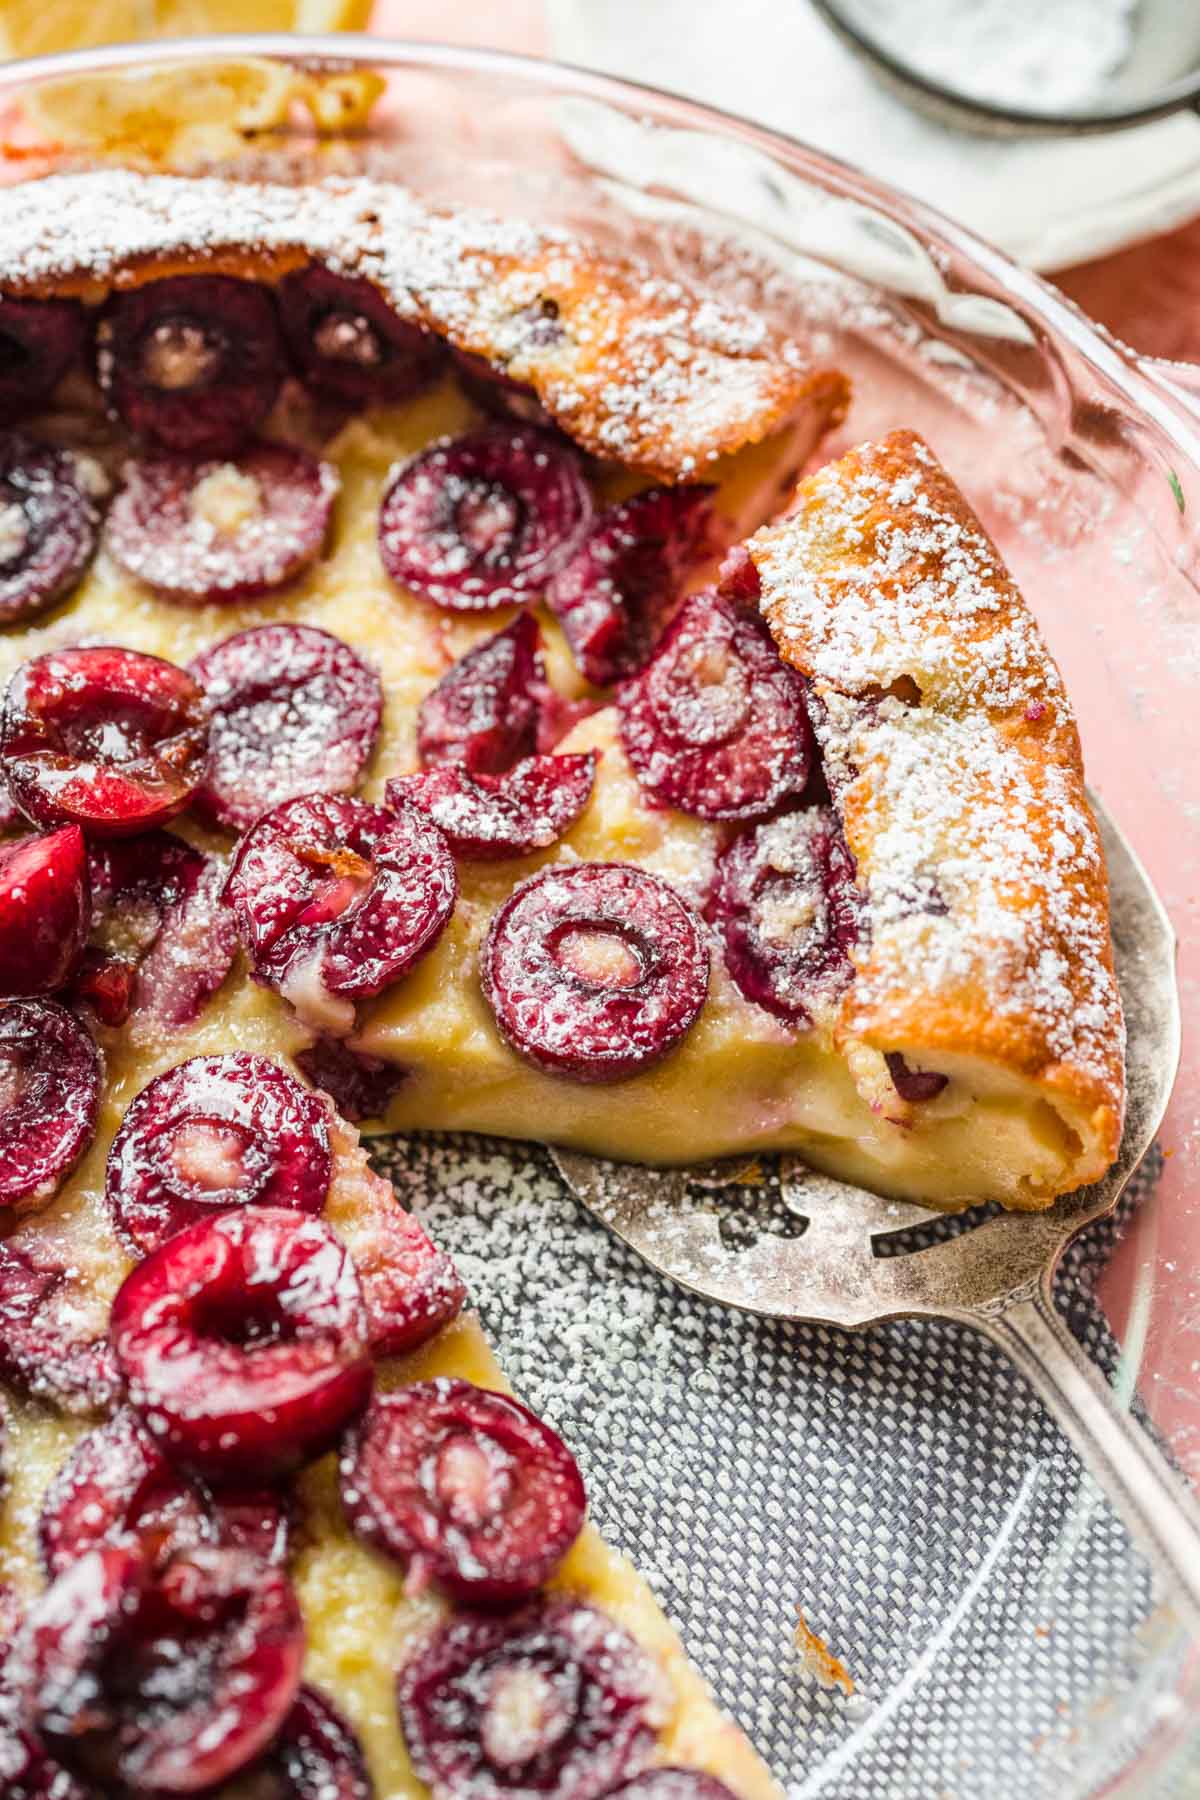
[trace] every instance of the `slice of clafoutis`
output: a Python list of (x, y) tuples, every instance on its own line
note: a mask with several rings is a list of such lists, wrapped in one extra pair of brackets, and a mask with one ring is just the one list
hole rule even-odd
[[(519, 1059), (500, 1036), (469, 969), (511, 883), (483, 864), (462, 869), (464, 905), (427, 962), (365, 1015), (356, 1042), (410, 1071), (387, 1114), (390, 1127), (447, 1126), (557, 1141), (612, 1158), (674, 1164), (751, 1149), (796, 1150), (821, 1169), (885, 1194), (952, 1209), (986, 1200), (1032, 1210), (1100, 1175), (1116, 1155), (1123, 1115), (1122, 1013), (1112, 965), (1104, 858), (1084, 787), (1078, 732), (1059, 672), (996, 549), (934, 454), (911, 432), (860, 448), (803, 481), (784, 521), (761, 530), (729, 565), (731, 603), (759, 605), (783, 658), (800, 673), (840, 845), (827, 844), (830, 815), (807, 821), (814, 783), (794, 813), (729, 836), (732, 827), (647, 801), (647, 759), (633, 772), (644, 709), (602, 710), (578, 726), (559, 748), (601, 751), (593, 803), (564, 838), (560, 857), (636, 862), (705, 904), (717, 930), (707, 1002), (671, 1056), (616, 1086), (573, 1081)], [(803, 941), (823, 903), (825, 959), (814, 962)]]

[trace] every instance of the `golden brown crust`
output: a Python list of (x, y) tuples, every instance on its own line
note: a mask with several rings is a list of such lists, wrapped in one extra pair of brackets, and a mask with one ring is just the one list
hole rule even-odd
[[(839, 1039), (962, 1070), (967, 1080), (996, 1081), (1027, 1101), (1045, 1098), (1068, 1137), (1067, 1171), (1058, 1192), (1098, 1177), (1117, 1154), (1124, 1107), (1123, 1024), (1112, 959), (1105, 863), (1085, 789), (1078, 733), (1058, 670), (994, 545), (947, 473), (915, 433), (898, 432), (857, 449), (802, 482), (789, 517), (749, 541), (761, 585), (761, 606), (782, 653), (809, 681), (815, 726), (865, 898), (866, 933), (838, 1024)], [(1045, 1204), (1052, 1195), (1038, 1192), (1015, 1203)]]
[[(687, 479), (724, 455), (771, 435), (806, 409), (825, 427), (844, 415), (849, 389), (839, 372), (815, 368), (801, 345), (772, 333), (754, 313), (730, 308), (629, 261), (601, 254), (562, 231), (471, 213), (432, 209), (392, 183), (331, 178), (303, 186), (106, 170), (56, 175), (0, 190), (0, 290), (15, 295), (75, 294), (96, 302), (109, 290), (181, 272), (231, 273), (272, 281), (313, 258), (373, 281), (401, 314), (534, 388), (543, 405), (585, 449), (667, 480)], [(533, 330), (549, 314), (555, 330)]]

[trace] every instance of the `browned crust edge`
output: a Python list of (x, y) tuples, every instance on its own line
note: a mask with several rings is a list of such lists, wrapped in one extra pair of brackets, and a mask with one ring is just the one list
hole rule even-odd
[[(601, 253), (562, 231), (428, 206), (387, 182), (328, 178), (303, 186), (101, 169), (48, 176), (0, 189), (0, 290), (13, 296), (73, 295), (95, 304), (110, 291), (181, 273), (219, 273), (274, 282), (313, 259), (373, 282), (400, 314), (533, 388), (544, 407), (583, 448), (669, 482), (689, 478), (724, 456), (770, 436), (808, 408), (826, 429), (845, 416), (850, 388), (839, 371), (816, 366), (801, 343), (770, 330), (761, 319), (618, 257)], [(531, 317), (551, 310), (560, 333), (547, 343), (528, 329)]]

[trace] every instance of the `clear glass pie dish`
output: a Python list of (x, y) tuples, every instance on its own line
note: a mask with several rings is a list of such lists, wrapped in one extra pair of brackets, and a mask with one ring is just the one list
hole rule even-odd
[[(600, 1523), (647, 1568), (697, 1661), (796, 1795), (1094, 1795), (1185, 1792), (1200, 1759), (1200, 1661), (1163, 1626), (1150, 1580), (1103, 1504), (1013, 1377), (951, 1329), (898, 1324), (858, 1339), (730, 1321), (675, 1301), (578, 1220), (533, 1153), (395, 1146), (396, 1179), (431, 1191), (439, 1228), (473, 1264), (476, 1294), (515, 1379), (574, 1433), (591, 1468)], [(1061, 1297), (1075, 1324), (1190, 1477), (1200, 1478), (1196, 1329), (1200, 1318), (1200, 1067), (1194, 1062), (1200, 954), (1188, 929), (1200, 897), (1197, 541), (1200, 429), (1186, 370), (1151, 367), (1098, 333), (1040, 281), (900, 196), (785, 139), (666, 95), (532, 61), (371, 41), (263, 39), (110, 51), (5, 72), (0, 88), (9, 177), (24, 177), (88, 153), (44, 146), (27, 101), (85, 77), (104, 93), (170, 64), (192, 70), (221, 56), (378, 70), (385, 84), (366, 131), (318, 140), (300, 126), (260, 129), (231, 162), (301, 180), (359, 169), (407, 183), (429, 198), (569, 224), (804, 326), (855, 381), (856, 402), (828, 453), (902, 423), (925, 433), (969, 494), (1029, 595), (1077, 705), (1091, 783), (1141, 855), (1178, 928), (1185, 1023), (1184, 1064), (1140, 1206), (1071, 1261)], [(836, 1700), (785, 1657), (797, 1603), (853, 1671), (860, 1693)], [(507, 1186), (514, 1217), (536, 1233), (538, 1204), (547, 1220), (534, 1262), (516, 1276), (493, 1247)], [(665, 1448), (646, 1447), (665, 1399), (692, 1411)], [(529, 1343), (513, 1293), (551, 1321), (552, 1355)], [(613, 1347), (602, 1341), (615, 1308), (638, 1321)], [(573, 1290), (586, 1296), (573, 1329), (562, 1302)], [(721, 1522), (682, 1538), (686, 1513)], [(1081, 1285), (1098, 1273), (1098, 1312)], [(755, 1432), (735, 1456), (729, 1433)]]

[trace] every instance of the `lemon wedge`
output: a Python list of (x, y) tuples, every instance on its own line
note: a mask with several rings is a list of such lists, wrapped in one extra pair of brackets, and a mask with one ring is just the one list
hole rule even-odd
[(362, 29), (366, 25), (372, 0), (4, 0), (0, 8), (0, 58), (30, 57), (110, 43), (226, 32), (298, 31), (315, 33)]

